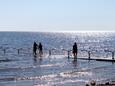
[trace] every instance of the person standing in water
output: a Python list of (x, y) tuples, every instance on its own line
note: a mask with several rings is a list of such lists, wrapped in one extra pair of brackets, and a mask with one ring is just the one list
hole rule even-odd
[(38, 48), (39, 50), (39, 52), (40, 58), (43, 54), (43, 48), (41, 47), (43, 47), (40, 41)]
[(73, 46), (73, 51), (74, 59), (77, 59), (77, 55), (78, 51), (77, 47), (77, 43), (75, 42)]
[(36, 42), (34, 42), (33, 47), (33, 55), (36, 56), (37, 55), (37, 51), (36, 53), (37, 49), (37, 45), (38, 46)]

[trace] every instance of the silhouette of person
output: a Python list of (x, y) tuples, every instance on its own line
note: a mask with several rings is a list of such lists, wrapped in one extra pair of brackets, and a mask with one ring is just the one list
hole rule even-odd
[(36, 42), (34, 42), (33, 47), (33, 55), (36, 56), (37, 55), (37, 51), (36, 53), (37, 49), (37, 45), (38, 46)]
[(42, 42), (40, 42), (38, 47), (39, 51), (40, 58), (42, 56), (43, 52), (43, 48), (41, 47), (43, 47), (41, 43)]
[(77, 57), (78, 50), (77, 47), (77, 43), (75, 42), (73, 46), (73, 51), (74, 59), (78, 58)]

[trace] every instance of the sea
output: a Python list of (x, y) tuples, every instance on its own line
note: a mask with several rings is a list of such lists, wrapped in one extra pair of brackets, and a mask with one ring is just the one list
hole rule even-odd
[[(105, 59), (114, 60), (115, 44), (115, 32), (64, 32), (0, 32), (0, 86), (86, 86), (86, 84), (90, 84), (92, 81), (96, 83), (97, 84), (115, 81), (115, 63), (112, 61), (99, 61), (95, 60), (79, 59), (82, 58), (89, 58), (89, 51), (90, 53), (90, 58), (95, 59)], [(41, 42), (43, 46), (43, 55), (41, 58), (39, 55), (39, 51), (37, 51), (37, 57), (33, 56), (33, 44), (35, 41), (38, 45)], [(75, 42), (77, 43), (78, 49), (78, 53), (77, 60), (74, 59), (71, 51), (72, 47)], [(67, 52), (70, 51), (69, 53)]]

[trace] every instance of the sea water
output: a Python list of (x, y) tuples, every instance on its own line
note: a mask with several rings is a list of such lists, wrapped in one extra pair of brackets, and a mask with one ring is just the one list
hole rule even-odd
[[(85, 84), (90, 83), (93, 79), (97, 83), (103, 83), (107, 81), (110, 81), (115, 79), (115, 66), (114, 62), (107, 62), (91, 60), (82, 60), (80, 59), (76, 60), (72, 59), (73, 57), (71, 52), (69, 59), (68, 56), (67, 51), (72, 49), (74, 42), (77, 42), (78, 46), (78, 58), (88, 58), (88, 53), (86, 52), (90, 51), (91, 53), (91, 58), (106, 58), (111, 59), (112, 57), (111, 53), (112, 52), (114, 52), (115, 42), (115, 33), (105, 32), (100, 32), (96, 33), (92, 32), (88, 33), (60, 33), (52, 32), (54, 33), (42, 32), (0, 32), (0, 86), (85, 86)], [(32, 48), (34, 41), (38, 43), (41, 42), (43, 46), (43, 50), (44, 54), (41, 58), (38, 54), (37, 57), (34, 57), (32, 53)], [(49, 55), (49, 50), (51, 50), (51, 55)], [(111, 52), (107, 52), (108, 51), (106, 50), (111, 51)]]

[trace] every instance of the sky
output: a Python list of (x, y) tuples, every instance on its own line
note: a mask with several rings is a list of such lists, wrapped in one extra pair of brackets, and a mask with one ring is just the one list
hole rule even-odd
[(47, 32), (58, 31), (115, 31), (115, 0), (0, 0), (0, 31), (43, 31)]

